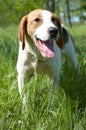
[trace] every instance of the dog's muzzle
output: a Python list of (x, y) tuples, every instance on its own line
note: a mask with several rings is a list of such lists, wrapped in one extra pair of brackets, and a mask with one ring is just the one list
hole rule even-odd
[(54, 46), (53, 43), (54, 45), (54, 40), (58, 39), (57, 38), (58, 33), (58, 29), (55, 27), (49, 27), (48, 31), (49, 37), (49, 39), (45, 40), (43, 40), (40, 38), (36, 36), (35, 39), (36, 37), (36, 42), (35, 43), (37, 47), (41, 53), (43, 57), (49, 58), (53, 58), (55, 54), (55, 52), (53, 46)]

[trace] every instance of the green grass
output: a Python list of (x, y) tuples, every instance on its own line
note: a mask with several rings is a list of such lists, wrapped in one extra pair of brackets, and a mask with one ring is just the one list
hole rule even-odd
[(80, 25), (75, 25), (71, 28), (69, 28), (70, 31), (74, 38), (76, 43), (77, 57), (79, 61), (80, 68), (81, 74), (80, 72), (80, 76), (78, 76), (74, 73), (72, 73), (72, 71), (65, 61), (64, 65), (63, 63), (61, 74), (61, 82), (58, 89), (55, 91), (52, 104), (50, 106), (50, 91), (51, 85), (47, 76), (39, 75), (38, 76), (38, 80), (34, 82), (34, 77), (32, 77), (28, 83), (25, 88), (29, 90), (29, 94), (27, 103), (28, 105), (28, 109), (27, 113), (23, 114), (22, 113), (22, 105), (18, 91), (17, 78), (16, 66), (18, 51), (17, 27), (18, 26), (12, 26), (5, 28), (0, 28), (0, 130), (86, 130), (86, 24)]

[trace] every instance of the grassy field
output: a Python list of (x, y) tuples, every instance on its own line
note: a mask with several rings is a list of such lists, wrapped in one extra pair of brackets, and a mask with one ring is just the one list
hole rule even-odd
[(63, 65), (61, 73), (61, 82), (58, 89), (55, 91), (53, 99), (52, 105), (50, 105), (50, 88), (51, 86), (49, 80), (47, 76), (39, 75), (37, 81), (34, 81), (34, 77), (32, 77), (28, 83), (25, 88), (29, 90), (28, 103), (27, 101), (28, 106), (28, 110), (26, 114), (22, 114), (22, 104), (19, 96), (17, 82), (17, 77), (16, 66), (18, 51), (17, 26), (13, 26), (15, 25), (5, 28), (0, 28), (0, 130), (86, 130), (86, 24), (78, 24), (69, 29), (75, 40), (76, 44), (76, 48), (77, 56), (79, 62), (80, 68), (80, 72), (81, 70), (80, 76), (76, 76), (78, 75), (72, 73), (72, 71), (65, 61)]

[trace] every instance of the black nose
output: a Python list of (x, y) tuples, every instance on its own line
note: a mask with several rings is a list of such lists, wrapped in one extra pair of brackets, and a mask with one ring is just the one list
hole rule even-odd
[(48, 30), (49, 33), (52, 38), (56, 38), (58, 31), (58, 29), (54, 27), (50, 27)]

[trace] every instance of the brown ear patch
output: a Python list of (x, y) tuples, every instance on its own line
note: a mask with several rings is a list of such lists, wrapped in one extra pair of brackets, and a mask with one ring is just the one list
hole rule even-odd
[(57, 24), (59, 31), (59, 37), (57, 41), (57, 44), (61, 49), (63, 45), (62, 40), (62, 31), (61, 22), (59, 18), (57, 16)]
[(61, 21), (57, 15), (56, 14), (53, 14), (52, 18), (55, 18), (51, 20), (56, 21), (54, 22), (57, 27), (58, 27), (59, 33), (59, 37), (57, 41), (57, 44), (61, 49), (63, 45), (62, 44), (62, 34)]
[(18, 37), (20, 42), (21, 40), (22, 43), (22, 48), (24, 51), (25, 45), (25, 36), (27, 33), (27, 16), (24, 16), (21, 20), (19, 26)]

